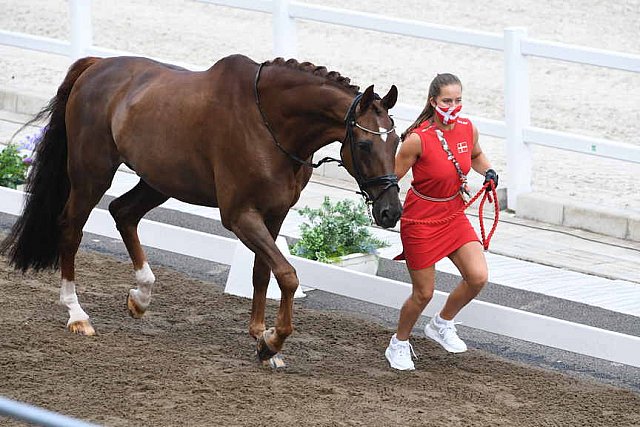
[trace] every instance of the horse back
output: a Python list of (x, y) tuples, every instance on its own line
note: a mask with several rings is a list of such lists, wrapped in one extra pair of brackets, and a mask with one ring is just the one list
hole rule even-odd
[(187, 202), (217, 207), (216, 176), (227, 174), (238, 167), (232, 159), (246, 156), (250, 140), (254, 139), (244, 122), (253, 112), (252, 80), (257, 64), (245, 56), (235, 55), (220, 60), (206, 71), (197, 72), (143, 58), (129, 57), (106, 58), (93, 65), (74, 86), (67, 112), (71, 134), (82, 135), (82, 131), (90, 127), (92, 138), (70, 138), (69, 152), (97, 152), (127, 164), (150, 185), (164, 194)]

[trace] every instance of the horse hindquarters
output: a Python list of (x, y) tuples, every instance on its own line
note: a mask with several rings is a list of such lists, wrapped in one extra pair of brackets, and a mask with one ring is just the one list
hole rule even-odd
[(50, 117), (44, 133), (36, 148), (35, 161), (27, 181), (26, 190), (28, 194), (25, 206), (21, 215), (0, 247), (0, 252), (8, 254), (10, 264), (24, 272), (30, 268), (37, 270), (49, 268), (57, 268), (59, 264), (60, 238), (60, 225), (58, 219), (67, 201), (69, 192), (69, 182), (67, 172), (67, 139), (65, 113), (70, 93), (76, 81), (84, 71), (97, 62), (99, 58), (88, 57), (79, 60), (71, 66), (55, 97), (27, 125)]

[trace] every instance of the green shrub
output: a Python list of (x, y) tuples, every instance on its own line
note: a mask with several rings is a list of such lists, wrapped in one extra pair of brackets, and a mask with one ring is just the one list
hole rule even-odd
[(388, 243), (372, 236), (368, 228), (370, 222), (364, 202), (356, 203), (350, 200), (342, 200), (334, 204), (330, 202), (329, 198), (325, 197), (321, 207), (317, 209), (306, 207), (298, 211), (303, 216), (307, 218), (310, 223), (303, 223), (300, 227), (302, 238), (291, 247), (292, 254), (314, 260), (329, 263), (342, 256), (354, 253), (375, 253), (377, 249), (388, 246)]
[(0, 153), (0, 186), (16, 189), (17, 186), (25, 183), (29, 164), (25, 160), (24, 156), (20, 155), (17, 148), (12, 144), (8, 144)]

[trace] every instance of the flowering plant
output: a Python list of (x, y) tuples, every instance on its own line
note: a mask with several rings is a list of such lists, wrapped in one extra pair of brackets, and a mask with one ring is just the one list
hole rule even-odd
[(15, 145), (11, 144), (3, 149), (0, 153), (0, 186), (3, 186), (16, 189), (18, 185), (25, 183), (28, 169), (30, 164), (24, 161), (27, 159), (21, 155)]
[(37, 132), (30, 134), (25, 137), (16, 145), (9, 143), (0, 153), (0, 186), (16, 189), (18, 185), (25, 184), (29, 169), (33, 161), (33, 151), (42, 138), (43, 130), (39, 129)]
[(358, 204), (350, 200), (342, 200), (334, 204), (326, 196), (321, 206), (317, 210), (306, 207), (298, 211), (303, 216), (307, 217), (310, 223), (304, 223), (300, 226), (301, 238), (291, 248), (292, 254), (306, 258), (323, 262), (330, 263), (343, 256), (354, 253), (375, 253), (377, 249), (389, 246), (387, 242), (373, 237), (367, 227), (370, 223), (365, 204), (361, 200)]

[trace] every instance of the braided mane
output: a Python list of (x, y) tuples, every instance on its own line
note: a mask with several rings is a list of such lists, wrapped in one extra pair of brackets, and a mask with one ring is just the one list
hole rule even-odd
[(281, 56), (273, 60), (265, 62), (265, 66), (272, 65), (280, 66), (312, 74), (326, 79), (327, 80), (345, 88), (346, 88), (356, 94), (359, 90), (359, 86), (350, 84), (350, 79), (341, 75), (339, 72), (333, 71), (328, 71), (326, 67), (322, 66), (317, 66), (309, 62), (299, 62), (295, 59), (284, 60)]

